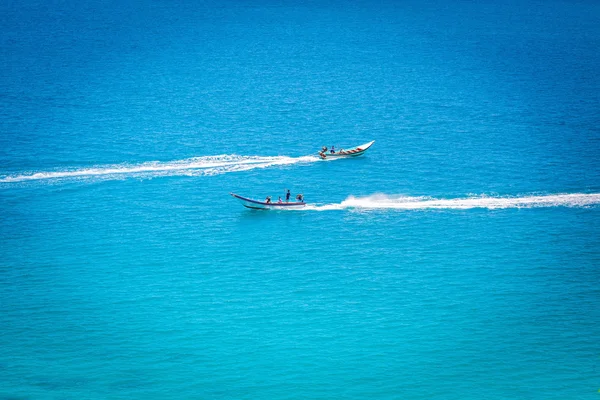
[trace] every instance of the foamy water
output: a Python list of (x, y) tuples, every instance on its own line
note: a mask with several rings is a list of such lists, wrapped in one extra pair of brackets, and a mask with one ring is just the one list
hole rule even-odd
[(487, 196), (447, 199), (437, 199), (426, 197), (410, 197), (379, 194), (363, 197), (350, 196), (340, 203), (309, 206), (305, 209), (321, 211), (351, 209), (382, 209), (405, 210), (434, 209), (470, 209), (479, 208), (494, 209), (517, 208), (552, 207), (562, 206), (567, 207), (585, 207), (600, 204), (600, 193), (587, 194), (576, 193), (574, 194), (560, 194), (493, 197)]
[(198, 157), (167, 162), (154, 161), (134, 164), (101, 165), (88, 168), (77, 168), (65, 170), (49, 171), (40, 171), (28, 173), (20, 173), (13, 175), (7, 175), (0, 178), (0, 183), (8, 183), (45, 180), (61, 180), (82, 179), (101, 180), (120, 179), (137, 177), (188, 176), (215, 175), (233, 172), (245, 171), (260, 168), (297, 164), (307, 164), (321, 160), (315, 156), (289, 157), (283, 156), (262, 157), (258, 156), (220, 155), (210, 156)]

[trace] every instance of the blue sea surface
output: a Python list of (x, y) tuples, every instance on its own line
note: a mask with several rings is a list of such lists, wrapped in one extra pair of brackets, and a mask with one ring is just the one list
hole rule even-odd
[[(380, 3), (327, 1), (53, 1), (0, 2), (0, 393), (0, 399), (595, 399), (600, 388), (600, 32), (600, 3), (592, 1), (385, 1)], [(308, 206), (299, 210), (249, 210), (228, 194), (232, 192), (259, 200), (285, 195), (303, 193)], [(323, 145), (348, 148), (376, 140), (363, 157), (322, 161), (316, 153)]]

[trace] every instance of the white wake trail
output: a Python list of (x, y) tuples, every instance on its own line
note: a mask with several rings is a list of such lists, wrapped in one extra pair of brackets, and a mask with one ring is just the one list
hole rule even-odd
[(103, 165), (86, 168), (79, 168), (56, 171), (43, 171), (4, 176), (0, 177), (0, 183), (7, 183), (31, 181), (65, 179), (121, 179), (131, 177), (153, 177), (183, 175), (191, 176), (216, 175), (230, 172), (245, 171), (258, 168), (306, 163), (311, 163), (320, 160), (315, 156), (292, 157), (282, 156), (265, 157), (255, 156), (221, 155), (190, 158), (188, 159), (166, 162), (157, 161), (134, 164)]
[(600, 193), (585, 194), (576, 193), (570, 194), (535, 195), (513, 197), (499, 197), (481, 196), (464, 198), (444, 199), (437, 199), (425, 197), (410, 197), (379, 194), (363, 197), (350, 196), (345, 200), (339, 203), (311, 206), (307, 206), (307, 210), (324, 211), (332, 210), (355, 209), (373, 210), (380, 209), (407, 210), (442, 209), (456, 209), (460, 210), (477, 208), (494, 209), (521, 208), (550, 207), (587, 207), (600, 204)]

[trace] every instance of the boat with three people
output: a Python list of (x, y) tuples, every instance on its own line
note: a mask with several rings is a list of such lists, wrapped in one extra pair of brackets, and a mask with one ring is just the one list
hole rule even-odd
[(337, 158), (357, 157), (362, 155), (372, 146), (375, 141), (371, 141), (362, 145), (346, 149), (341, 149), (336, 152), (333, 146), (330, 150), (325, 146), (319, 151), (319, 155), (322, 159)]
[(295, 209), (302, 208), (306, 206), (302, 195), (298, 195), (295, 202), (288, 202), (280, 200), (272, 203), (270, 195), (263, 201), (256, 200), (241, 196), (234, 193), (230, 193), (231, 196), (237, 199), (241, 202), (244, 207), (254, 209)]

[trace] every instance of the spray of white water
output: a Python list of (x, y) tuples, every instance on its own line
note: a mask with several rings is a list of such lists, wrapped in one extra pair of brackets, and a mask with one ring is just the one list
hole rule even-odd
[(576, 193), (570, 194), (534, 195), (514, 197), (497, 197), (483, 196), (448, 199), (437, 199), (426, 197), (410, 197), (379, 194), (363, 197), (350, 196), (340, 203), (308, 206), (303, 209), (319, 211), (352, 209), (361, 210), (379, 210), (383, 209), (404, 210), (447, 209), (471, 209), (476, 208), (495, 209), (518, 208), (553, 207), (561, 206), (566, 207), (587, 207), (600, 204), (600, 193), (584, 194)]
[(315, 156), (292, 157), (282, 156), (265, 157), (255, 156), (217, 155), (191, 158), (187, 159), (167, 162), (156, 161), (133, 164), (104, 165), (85, 168), (79, 168), (55, 171), (42, 171), (12, 175), (0, 176), (0, 183), (7, 183), (44, 180), (77, 179), (106, 180), (136, 177), (147, 178), (167, 176), (191, 176), (214, 175), (240, 171), (245, 171), (254, 169), (296, 164), (311, 163), (320, 160)]

